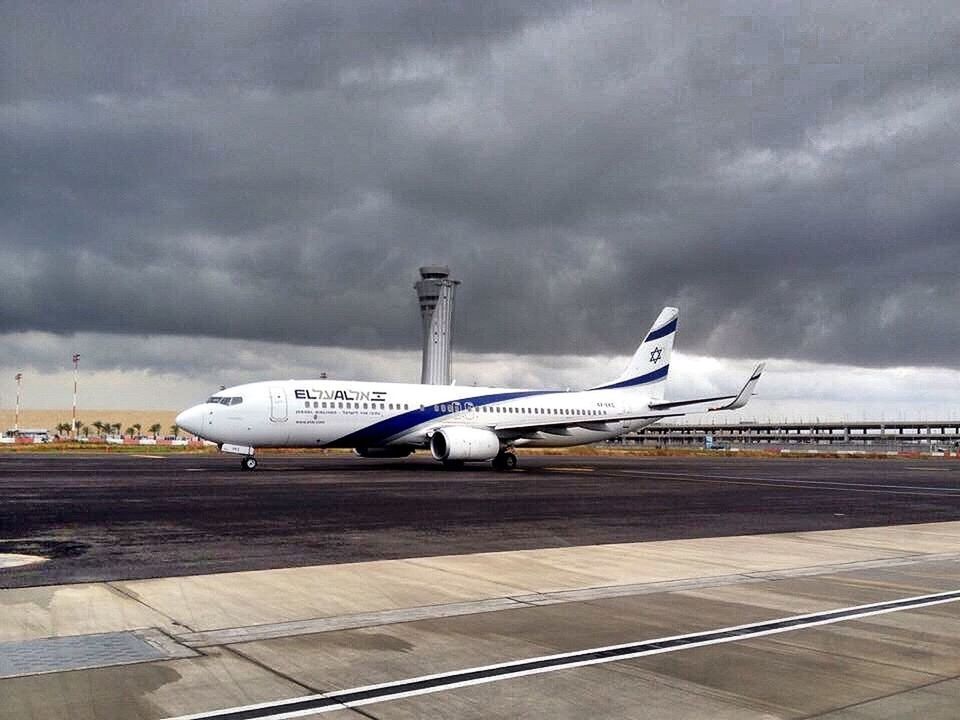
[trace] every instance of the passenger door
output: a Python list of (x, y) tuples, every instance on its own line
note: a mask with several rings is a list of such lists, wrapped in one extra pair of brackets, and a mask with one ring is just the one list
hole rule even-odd
[(270, 420), (277, 423), (286, 422), (288, 417), (287, 400), (285, 390), (282, 386), (275, 386), (270, 388)]

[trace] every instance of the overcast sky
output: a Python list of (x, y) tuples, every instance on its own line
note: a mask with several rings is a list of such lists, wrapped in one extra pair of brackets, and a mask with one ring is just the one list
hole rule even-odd
[(614, 376), (663, 304), (680, 306), (681, 320), (670, 391), (675, 397), (736, 383), (757, 359), (771, 359), (759, 402), (745, 413), (762, 416), (960, 415), (960, 3), (943, 2), (499, 2), (402, 0), (327, 2), (6, 2), (0, 7), (0, 406), (12, 405), (14, 371), (26, 372), (25, 405), (68, 406), (70, 353), (82, 352), (83, 400), (91, 407), (180, 407), (223, 383), (329, 372), (337, 377), (417, 380), (420, 325), (412, 284), (420, 264), (446, 263), (463, 283), (456, 302), (455, 374), (461, 383), (584, 386)]

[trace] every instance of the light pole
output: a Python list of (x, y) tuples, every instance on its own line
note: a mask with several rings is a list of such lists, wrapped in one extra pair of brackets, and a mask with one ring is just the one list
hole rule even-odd
[(19, 425), (20, 407), (21, 391), (22, 373), (18, 372), (15, 377), (17, 384), (16, 405), (14, 435), (19, 436)]
[(74, 353), (72, 357), (74, 368), (73, 402), (72, 425), (71, 424), (74, 440), (78, 440), (77, 413), (77, 403), (78, 369), (78, 365), (80, 357), (79, 353)]

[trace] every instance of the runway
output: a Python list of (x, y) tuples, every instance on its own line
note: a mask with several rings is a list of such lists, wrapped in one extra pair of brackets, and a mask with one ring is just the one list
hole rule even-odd
[(323, 717), (338, 719), (485, 718), (821, 718), (828, 720), (907, 717), (955, 718), (960, 694), (960, 466), (949, 460), (755, 460), (743, 458), (604, 458), (561, 456), (524, 458), (523, 472), (500, 474), (481, 468), (452, 473), (421, 459), (387, 464), (359, 459), (285, 455), (264, 458), (262, 473), (242, 473), (228, 457), (3, 456), (0, 461), (2, 553), (52, 552), (51, 561), (0, 570), (0, 720), (132, 720)]
[(6, 569), (0, 576), (0, 587), (143, 578), (492, 551), (876, 526), (960, 519), (960, 462), (953, 460), (844, 460), (717, 458), (525, 456), (519, 472), (493, 473), (486, 464), (451, 472), (424, 456), (401, 461), (375, 461), (346, 456), (266, 455), (257, 473), (243, 473), (232, 456), (0, 455), (0, 553), (50, 556), (45, 564)]

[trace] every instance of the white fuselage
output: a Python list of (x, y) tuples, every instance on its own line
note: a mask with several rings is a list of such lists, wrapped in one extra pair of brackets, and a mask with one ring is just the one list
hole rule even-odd
[(437, 428), (452, 426), (498, 429), (499, 435), (509, 434), (511, 425), (570, 422), (571, 426), (532, 433), (517, 431), (516, 446), (570, 446), (608, 439), (651, 423), (652, 420), (604, 420), (643, 411), (650, 398), (638, 389), (603, 389), (578, 392), (479, 387), (313, 380), (288, 380), (246, 384), (222, 390), (205, 403), (187, 409), (176, 420), (181, 427), (211, 442), (253, 447), (349, 447), (362, 448), (400, 446), (427, 447), (430, 433)]

